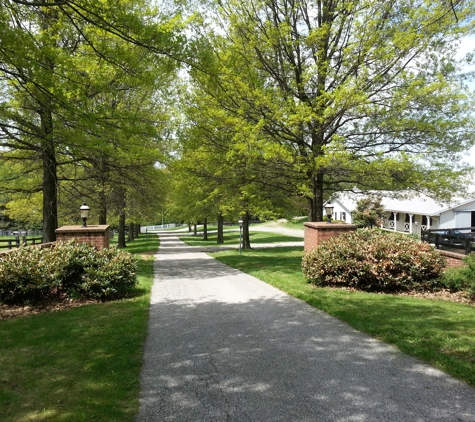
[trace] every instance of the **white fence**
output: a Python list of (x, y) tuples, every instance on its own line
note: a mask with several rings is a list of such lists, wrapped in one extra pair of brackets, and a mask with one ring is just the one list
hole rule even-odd
[(145, 233), (150, 232), (163, 230), (177, 227), (178, 226), (174, 223), (170, 223), (172, 224), (167, 224), (151, 226), (141, 226), (141, 233)]

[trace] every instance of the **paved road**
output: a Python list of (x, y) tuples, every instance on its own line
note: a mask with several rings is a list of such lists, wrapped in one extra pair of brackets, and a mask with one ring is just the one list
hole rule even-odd
[(276, 233), (284, 235), (304, 238), (304, 229), (297, 229), (287, 228), (282, 226), (278, 224), (256, 224), (250, 226), (250, 231), (258, 231), (265, 232)]
[(393, 348), (354, 330), (347, 325), (260, 281), (220, 263), (207, 255), (186, 246), (173, 235), (160, 235), (161, 247), (155, 261), (156, 276), (152, 294), (149, 329), (141, 379), (142, 391), (137, 422), (168, 421), (296, 421), (412, 421), (475, 421), (475, 389), (453, 379), (441, 372), (405, 355)]

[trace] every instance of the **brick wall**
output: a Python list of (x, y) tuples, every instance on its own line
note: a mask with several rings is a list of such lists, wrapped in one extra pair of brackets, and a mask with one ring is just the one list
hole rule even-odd
[(304, 251), (308, 253), (323, 242), (334, 236), (336, 236), (342, 233), (354, 231), (356, 230), (356, 225), (341, 223), (332, 223), (318, 222), (316, 223), (304, 223)]
[(445, 257), (445, 258), (447, 262), (447, 268), (452, 267), (459, 267), (464, 266), (466, 265), (464, 261), (463, 260), (465, 256), (465, 255), (452, 252), (449, 251), (439, 250), (440, 254)]
[(57, 229), (56, 232), (57, 241), (68, 241), (72, 239), (82, 243), (89, 243), (93, 245), (98, 249), (108, 248), (110, 245), (110, 232), (109, 225), (99, 225), (95, 226), (90, 226), (86, 227), (76, 226), (63, 226)]

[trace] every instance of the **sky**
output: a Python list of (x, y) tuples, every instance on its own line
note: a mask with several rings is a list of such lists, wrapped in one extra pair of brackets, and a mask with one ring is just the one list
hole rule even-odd
[[(460, 45), (458, 57), (461, 58), (467, 53), (474, 52), (475, 48), (475, 35), (473, 35), (463, 39)], [(475, 167), (475, 146), (473, 148), (466, 152), (466, 156), (463, 160)], [(475, 91), (475, 80), (469, 84), (469, 85), (472, 90)], [(475, 64), (466, 70), (475, 71)]]

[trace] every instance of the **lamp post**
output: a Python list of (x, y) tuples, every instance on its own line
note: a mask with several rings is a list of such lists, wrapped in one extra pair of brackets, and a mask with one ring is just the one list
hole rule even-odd
[(328, 225), (329, 224), (331, 223), (332, 216), (333, 214), (334, 206), (330, 203), (325, 206), (325, 210), (328, 222), (327, 220)]
[(86, 222), (88, 218), (90, 209), (86, 204), (86, 202), (84, 202), (82, 206), (80, 208), (80, 214), (83, 221), (83, 223), (82, 227), (87, 227)]
[(239, 245), (239, 254), (241, 254), (242, 246), (242, 234), (243, 220), (241, 219), (238, 221), (240, 230)]

